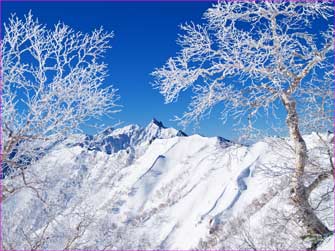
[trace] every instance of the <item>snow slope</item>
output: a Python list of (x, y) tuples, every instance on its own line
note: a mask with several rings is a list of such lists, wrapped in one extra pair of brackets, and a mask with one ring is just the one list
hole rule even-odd
[[(277, 249), (286, 245), (286, 249), (302, 249), (309, 245), (309, 241), (292, 238), (292, 234), (301, 231), (290, 220), (286, 223), (290, 228), (282, 234), (272, 232), (278, 230), (263, 223), (279, 213), (285, 214), (294, 210), (287, 199), (289, 177), (293, 160), (289, 141), (285, 139), (269, 138), (248, 147), (230, 142), (220, 137), (209, 138), (196, 135), (187, 136), (181, 132), (172, 128), (165, 128), (161, 122), (154, 120), (145, 128), (133, 125), (118, 129), (110, 129), (95, 137), (75, 136), (55, 146), (48, 154), (33, 165), (25, 178), (30, 185), (18, 190), (4, 201), (3, 208), (4, 244), (15, 249), (30, 249), (34, 247), (38, 249), (195, 249), (250, 249), (251, 244), (264, 249)], [(333, 217), (329, 212), (333, 210), (332, 197), (327, 198), (328, 207), (320, 214), (333, 230)], [(310, 144), (310, 152), (320, 157), (320, 143), (312, 134), (306, 138)], [(22, 178), (4, 181), (17, 187), (22, 186)], [(323, 189), (328, 189), (333, 183), (329, 180), (323, 184)], [(320, 159), (323, 166), (327, 166), (326, 157)], [(275, 241), (280, 236), (283, 240)]]
[(335, 245), (334, 238), (329, 238), (325, 240), (326, 241), (322, 243), (321, 246), (318, 247), (318, 250), (327, 250), (325, 251), (335, 250)]

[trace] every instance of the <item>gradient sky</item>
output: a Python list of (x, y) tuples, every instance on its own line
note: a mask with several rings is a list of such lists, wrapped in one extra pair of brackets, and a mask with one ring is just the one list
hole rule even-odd
[[(153, 90), (150, 84), (154, 79), (149, 74), (157, 67), (161, 67), (168, 57), (175, 55), (179, 48), (175, 43), (179, 29), (180, 24), (191, 21), (197, 23), (201, 22), (202, 13), (213, 4), (208, 2), (2, 2), (2, 21), (6, 22), (10, 14), (15, 12), (20, 18), (30, 10), (39, 21), (51, 27), (60, 20), (75, 29), (84, 32), (89, 32), (96, 28), (102, 26), (109, 31), (114, 31), (115, 36), (112, 42), (112, 48), (108, 53), (104, 61), (110, 65), (110, 76), (105, 84), (112, 83), (119, 91), (121, 98), (120, 103), (123, 107), (121, 112), (115, 115), (115, 120), (105, 119), (105, 123), (112, 125), (118, 120), (122, 121), (124, 125), (134, 123), (144, 126), (154, 117), (162, 121), (165, 125), (180, 128), (175, 122), (171, 121), (175, 115), (180, 115), (186, 110), (189, 99), (188, 95), (182, 95), (178, 102), (165, 105), (162, 97), (157, 90)], [(188, 127), (186, 133), (198, 133), (208, 136), (219, 135), (231, 139), (235, 137), (230, 123), (223, 125), (219, 118), (219, 107), (213, 110), (213, 116), (201, 123), (199, 128)], [(90, 129), (87, 133), (94, 133)]]

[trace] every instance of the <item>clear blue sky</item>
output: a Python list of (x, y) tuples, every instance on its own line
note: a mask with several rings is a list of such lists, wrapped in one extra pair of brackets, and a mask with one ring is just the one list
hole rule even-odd
[[(165, 105), (162, 97), (157, 90), (153, 90), (150, 84), (154, 79), (149, 75), (155, 68), (163, 65), (168, 57), (175, 55), (178, 49), (175, 41), (179, 32), (179, 25), (186, 22), (192, 21), (200, 23), (203, 12), (212, 5), (212, 2), (80, 2), (2, 2), (2, 21), (6, 21), (11, 13), (15, 12), (20, 18), (30, 10), (41, 22), (51, 26), (60, 20), (75, 29), (84, 32), (88, 32), (101, 26), (110, 31), (114, 31), (115, 36), (111, 43), (113, 48), (109, 51), (105, 60), (110, 66), (110, 77), (105, 84), (112, 83), (119, 91), (121, 98), (120, 103), (123, 107), (121, 112), (115, 115), (115, 120), (106, 120), (105, 124), (112, 124), (119, 120), (125, 125), (135, 123), (144, 126), (154, 117), (162, 121), (165, 125), (180, 128), (175, 122), (171, 121), (175, 115), (181, 115), (186, 109), (189, 96), (184, 94), (177, 103)], [(190, 127), (186, 129), (186, 133), (198, 133), (208, 136), (219, 135), (231, 139), (235, 137), (233, 133), (231, 124), (223, 125), (218, 118), (220, 110), (216, 107), (211, 118), (203, 121), (198, 129)]]

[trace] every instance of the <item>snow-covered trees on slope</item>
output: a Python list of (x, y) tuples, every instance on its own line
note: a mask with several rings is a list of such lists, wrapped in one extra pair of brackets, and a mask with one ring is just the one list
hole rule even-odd
[(6, 172), (26, 168), (29, 163), (44, 153), (47, 148), (70, 133), (78, 130), (82, 124), (93, 118), (116, 112), (118, 96), (115, 89), (110, 85), (106, 87), (102, 86), (108, 74), (107, 65), (102, 60), (107, 50), (111, 48), (110, 43), (113, 33), (106, 32), (101, 28), (87, 34), (75, 31), (63, 23), (59, 23), (50, 28), (42, 24), (29, 13), (23, 20), (13, 15), (4, 26), (4, 36), (1, 43), (2, 118), (2, 156), (3, 166)]
[[(287, 111), (286, 122), (291, 139), (294, 143), (295, 161), (295, 173), (292, 179), (292, 198), (298, 209), (299, 217), (311, 234), (326, 235), (330, 232), (316, 216), (308, 201), (309, 188), (305, 186), (304, 172), (308, 156), (305, 142), (301, 135), (301, 130), (307, 126), (320, 130), (331, 128), (333, 103), (331, 89), (334, 76), (333, 67), (334, 63), (333, 26), (329, 25), (325, 30), (317, 26), (318, 21), (333, 19), (333, 7), (331, 2), (323, 1), (308, 2), (294, 1), (233, 1), (222, 1), (206, 11), (204, 15), (205, 22), (201, 24), (186, 24), (181, 26), (183, 31), (178, 40), (181, 49), (175, 57), (169, 58), (166, 64), (152, 73), (155, 78), (154, 85), (165, 98), (167, 103), (175, 101), (181, 92), (190, 89), (194, 93), (188, 110), (180, 119), (185, 124), (201, 119), (209, 113), (214, 106), (220, 103), (224, 104), (222, 119), (232, 118), (245, 123), (247, 127), (251, 128), (259, 115), (275, 117), (280, 106)], [(326, 174), (322, 173), (315, 181), (319, 181), (330, 176), (331, 171)], [(313, 113), (313, 120), (300, 114), (300, 111)], [(298, 116), (306, 118), (299, 121)]]

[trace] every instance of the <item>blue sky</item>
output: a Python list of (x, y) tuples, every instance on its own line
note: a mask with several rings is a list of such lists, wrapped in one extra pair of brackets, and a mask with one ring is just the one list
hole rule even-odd
[[(165, 125), (180, 128), (175, 122), (171, 121), (175, 115), (181, 115), (187, 105), (187, 95), (183, 96), (177, 103), (165, 105), (163, 98), (157, 90), (153, 90), (150, 84), (154, 79), (149, 75), (155, 68), (163, 65), (168, 57), (172, 56), (179, 50), (175, 42), (179, 31), (179, 25), (188, 21), (200, 22), (203, 12), (213, 4), (209, 2), (99, 2), (2, 2), (2, 20), (6, 21), (11, 13), (15, 12), (20, 18), (31, 9), (33, 14), (41, 22), (51, 26), (60, 20), (75, 29), (84, 32), (88, 32), (102, 25), (106, 30), (114, 31), (115, 36), (112, 41), (112, 48), (107, 54), (105, 61), (110, 65), (110, 77), (106, 83), (112, 83), (119, 91), (121, 98), (120, 102), (123, 106), (122, 111), (114, 116), (116, 120), (106, 120), (105, 124), (112, 124), (120, 119), (124, 125), (135, 123), (145, 126), (154, 117), (162, 121)], [(191, 133), (195, 132), (210, 136), (219, 135), (231, 138), (231, 132), (229, 126), (225, 126), (214, 117), (203, 122), (198, 130), (191, 127), (187, 128), (186, 132)]]
[[(144, 126), (154, 117), (162, 121), (165, 125), (180, 128), (175, 122), (171, 121), (175, 115), (180, 115), (186, 110), (189, 99), (188, 95), (182, 95), (177, 103), (165, 105), (163, 97), (149, 85), (154, 80), (149, 74), (157, 67), (161, 67), (169, 56), (173, 56), (179, 49), (175, 42), (179, 31), (179, 25), (186, 22), (193, 21), (200, 24), (203, 12), (211, 6), (213, 2), (155, 2), (2, 2), (2, 20), (6, 21), (11, 13), (15, 12), (20, 18), (30, 10), (41, 22), (51, 26), (60, 20), (75, 29), (84, 32), (89, 32), (96, 28), (102, 26), (109, 31), (114, 31), (115, 36), (112, 42), (112, 48), (107, 54), (105, 60), (110, 66), (110, 75), (105, 84), (113, 84), (119, 91), (121, 98), (120, 103), (123, 107), (121, 112), (115, 115), (115, 120), (104, 119), (106, 124), (113, 124), (118, 120), (122, 121), (124, 125), (135, 123)], [(232, 132), (232, 124), (228, 123), (224, 125), (218, 118), (221, 110), (217, 107), (209, 119), (202, 121), (199, 128), (188, 127), (186, 133), (198, 133), (208, 136), (219, 135), (231, 139), (237, 136)], [(87, 133), (94, 133), (88, 129)]]

